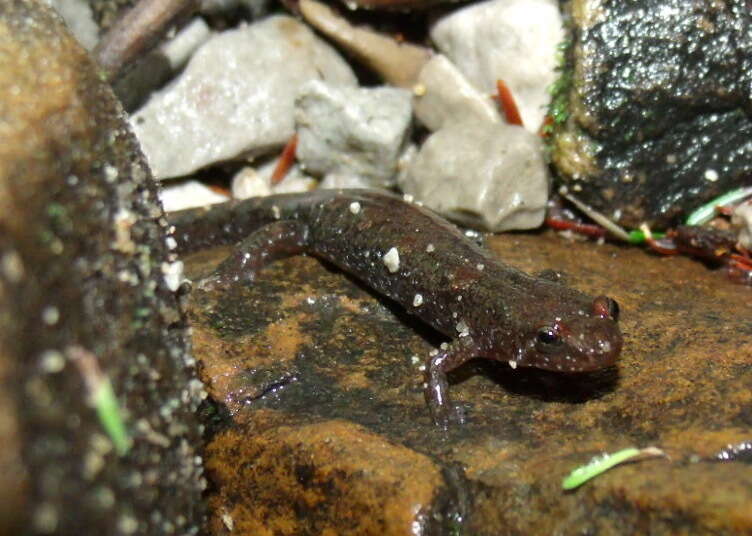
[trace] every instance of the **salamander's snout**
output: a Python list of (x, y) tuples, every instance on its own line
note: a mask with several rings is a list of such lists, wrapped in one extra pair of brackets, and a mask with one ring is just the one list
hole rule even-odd
[[(518, 352), (517, 357), (512, 366), (529, 366), (548, 370), (566, 372), (581, 372), (597, 370), (614, 365), (622, 349), (623, 339), (617, 323), (614, 318), (615, 314), (577, 316), (567, 319), (559, 319), (551, 324), (540, 327), (535, 333), (531, 333), (524, 347)], [(614, 311), (609, 302), (598, 302), (599, 311)]]

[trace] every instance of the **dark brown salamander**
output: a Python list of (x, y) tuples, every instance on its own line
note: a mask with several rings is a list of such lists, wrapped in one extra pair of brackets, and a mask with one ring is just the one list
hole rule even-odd
[(617, 323), (618, 305), (605, 295), (594, 298), (550, 280), (531, 276), (504, 264), (471, 241), (454, 226), (432, 212), (393, 195), (366, 190), (319, 190), (312, 192), (249, 199), (209, 210), (200, 218), (192, 211), (171, 215), (179, 250), (185, 251), (225, 243), (247, 236), (210, 278), (210, 284), (225, 284), (240, 280), (252, 280), (261, 266), (281, 257), (306, 253), (325, 259), (394, 301), (455, 341), (426, 360), (425, 397), (436, 423), (445, 427), (450, 420), (462, 420), (461, 412), (449, 403), (446, 373), (475, 356), (508, 362), (511, 367), (528, 366), (557, 371), (588, 371), (612, 365), (620, 353), (623, 341)]

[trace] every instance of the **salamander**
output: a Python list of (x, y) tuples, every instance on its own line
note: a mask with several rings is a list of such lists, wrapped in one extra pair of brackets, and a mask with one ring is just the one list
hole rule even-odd
[(532, 276), (506, 264), (465, 236), (458, 228), (429, 210), (391, 194), (367, 190), (318, 190), (301, 194), (283, 194), (228, 203), (197, 216), (195, 209), (171, 215), (179, 253), (242, 239), (233, 252), (202, 285), (226, 285), (239, 281), (252, 281), (262, 266), (281, 257), (305, 253), (326, 260), (401, 306), (454, 341), (426, 359), (424, 393), (434, 421), (444, 428), (451, 422), (463, 420), (462, 410), (450, 403), (446, 374), (475, 356), (506, 362), (512, 367), (530, 367), (563, 372), (589, 371), (613, 365), (622, 349), (622, 338), (618, 324), (618, 304), (606, 296), (592, 297), (548, 278)]

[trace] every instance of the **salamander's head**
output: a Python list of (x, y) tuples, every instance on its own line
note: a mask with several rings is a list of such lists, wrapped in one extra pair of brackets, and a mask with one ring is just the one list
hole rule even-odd
[(512, 367), (527, 366), (556, 371), (571, 372), (591, 371), (613, 365), (621, 351), (622, 337), (617, 323), (619, 310), (616, 302), (605, 296), (597, 296), (587, 307), (568, 314), (540, 319), (527, 329), (521, 344), (517, 347), (514, 360), (509, 361)]

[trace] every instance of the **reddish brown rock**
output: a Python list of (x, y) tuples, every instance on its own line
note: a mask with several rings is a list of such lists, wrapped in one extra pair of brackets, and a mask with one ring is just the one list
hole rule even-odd
[[(219, 339), (230, 352), (246, 358), (234, 371), (239, 403), (230, 406), (239, 425), (215, 441), (244, 437), (254, 448), (236, 453), (245, 478), (252, 478), (244, 467), (258, 458), (273, 459), (280, 444), (315, 431), (318, 423), (348, 421), (376, 444), (385, 441), (430, 457), (443, 471), (450, 506), (441, 508), (464, 513), (464, 529), (473, 534), (646, 534), (752, 534), (752, 472), (743, 461), (724, 464), (709, 460), (722, 447), (752, 438), (752, 331), (747, 291), (688, 258), (660, 258), (642, 250), (567, 241), (553, 234), (498, 236), (489, 242), (499, 256), (531, 272), (551, 268), (566, 272), (570, 284), (592, 294), (607, 293), (621, 305), (625, 347), (616, 369), (585, 375), (560, 375), (488, 362), (472, 362), (450, 376), (452, 396), (468, 408), (469, 422), (443, 433), (432, 425), (422, 394), (422, 373), (417, 369), (426, 354), (441, 338), (338, 272), (329, 271), (314, 259), (299, 257), (272, 264), (250, 286), (216, 295), (194, 291), (190, 311), (196, 337)], [(571, 493), (561, 490), (562, 477), (600, 453), (651, 445), (663, 448), (669, 456), (618, 467)], [(215, 522), (224, 504), (239, 512), (241, 499), (225, 502), (232, 492), (230, 473), (222, 474), (211, 502)], [(289, 526), (316, 532), (307, 522), (310, 509), (285, 510)], [(264, 499), (270, 509), (286, 489), (264, 479)], [(199, 354), (207, 370), (222, 370), (223, 355)], [(286, 451), (288, 463), (304, 463), (311, 451), (306, 448)], [(225, 386), (211, 391), (220, 402), (234, 398)], [(215, 454), (227, 459), (226, 447), (212, 447), (208, 463), (213, 467)], [(365, 509), (361, 516), (381, 518), (384, 511)], [(273, 360), (286, 351), (290, 352), (276, 366)], [(452, 523), (445, 519), (441, 528), (450, 531)], [(325, 500), (318, 507), (335, 508)], [(251, 501), (254, 513), (262, 507)], [(210, 262), (198, 267), (206, 273)]]
[[(204, 483), (196, 457), (201, 438), (195, 411), (201, 389), (189, 364), (184, 327), (174, 294), (165, 285), (162, 263), (170, 260), (156, 187), (114, 95), (102, 81), (96, 66), (43, 1), (17, 0), (0, 3), (0, 253), (0, 438), (0, 534), (195, 534), (202, 516), (201, 493)], [(109, 379), (133, 444), (119, 443), (98, 418), (91, 395)]]
[(447, 515), (447, 491), (439, 468), (430, 458), (375, 434), (356, 424), (336, 420), (302, 423), (292, 416), (281, 413), (263, 411), (254, 415), (253, 419), (218, 435), (207, 452), (207, 468), (218, 491), (210, 500), (212, 533), (267, 534), (289, 535), (304, 534), (357, 534), (408, 535), (432, 533)]

